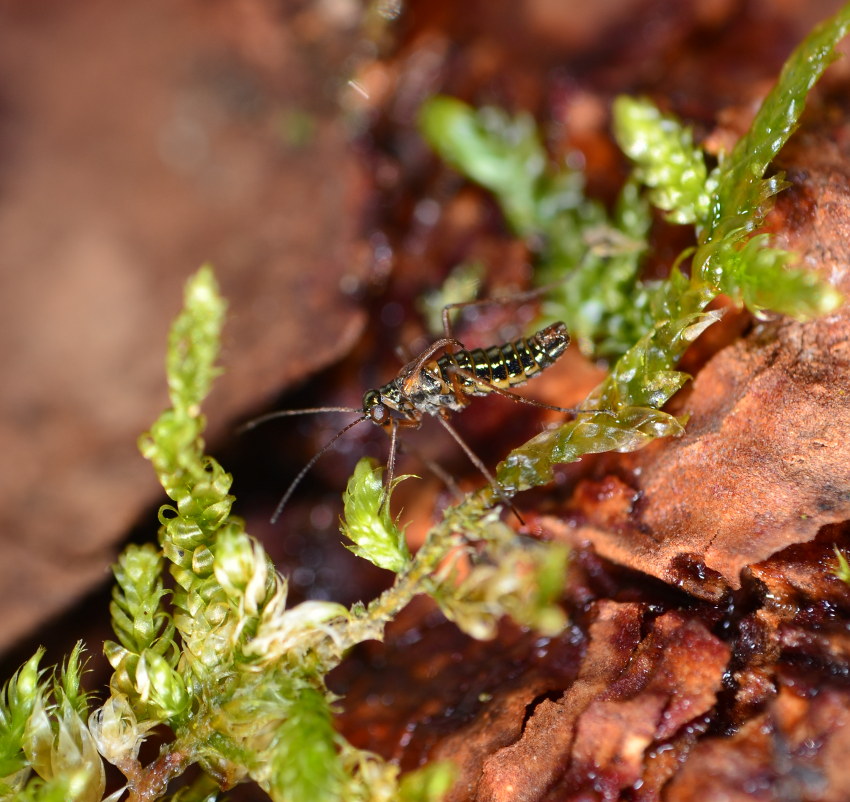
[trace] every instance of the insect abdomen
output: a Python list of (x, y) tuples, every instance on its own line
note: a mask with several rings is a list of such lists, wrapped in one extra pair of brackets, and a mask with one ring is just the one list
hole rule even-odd
[(452, 374), (456, 375), (469, 394), (483, 395), (493, 391), (484, 384), (473, 381), (471, 376), (498, 388), (505, 389), (523, 384), (538, 373), (552, 365), (563, 354), (571, 340), (564, 323), (556, 322), (529, 337), (483, 349), (462, 350), (454, 353), (446, 353), (437, 360), (437, 366), (443, 381), (450, 385)]

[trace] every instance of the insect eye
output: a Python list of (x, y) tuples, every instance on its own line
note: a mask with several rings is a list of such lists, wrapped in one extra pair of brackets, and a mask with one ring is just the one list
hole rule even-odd
[(363, 397), (363, 407), (365, 412), (369, 412), (374, 407), (380, 405), (380, 394), (374, 390), (368, 390)]
[(383, 425), (387, 424), (390, 418), (390, 412), (387, 406), (379, 402), (377, 402), (367, 410), (371, 421), (379, 425)]

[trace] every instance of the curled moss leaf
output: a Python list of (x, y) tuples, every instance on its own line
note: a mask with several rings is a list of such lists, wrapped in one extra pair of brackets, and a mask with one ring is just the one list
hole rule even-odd
[(114, 694), (99, 708), (92, 713), (89, 719), (89, 727), (99, 752), (108, 761), (114, 765), (122, 765), (127, 761), (136, 759), (141, 745), (149, 730), (158, 722), (151, 720), (140, 722), (127, 697), (120, 694)]
[(282, 602), (274, 603), (274, 599), (265, 608), (255, 636), (245, 645), (245, 653), (253, 659), (256, 666), (285, 661), (300, 662), (312, 671), (328, 670), (342, 659), (344, 648), (336, 634), (339, 627), (345, 627), (351, 616), (347, 608), (337, 603), (317, 600), (307, 601), (285, 610)]
[(704, 221), (708, 215), (710, 200), (707, 184), (707, 169), (702, 150), (694, 146), (692, 132), (675, 119), (664, 115), (649, 101), (620, 96), (615, 100), (613, 108), (614, 132), (621, 149), (636, 163), (635, 173), (638, 180), (651, 189), (650, 197), (655, 206), (667, 212), (667, 217), (671, 222), (684, 224)]
[(131, 544), (122, 554), (113, 569), (116, 579), (110, 610), (113, 629), (121, 645), (130, 652), (137, 654), (148, 648), (155, 648), (159, 653), (174, 652), (176, 648), (173, 640), (174, 626), (162, 603), (168, 592), (164, 587), (162, 577), (163, 561), (161, 555), (152, 544), (137, 545)]
[(382, 480), (383, 469), (375, 467), (375, 462), (365, 458), (359, 461), (343, 495), (344, 513), (341, 523), (341, 533), (353, 543), (348, 548), (355, 554), (382, 568), (397, 572), (402, 570), (411, 559), (403, 533), (389, 511), (391, 493), (398, 482), (410, 477), (404, 476), (395, 479), (392, 486), (385, 491)]
[(274, 567), (261, 545), (243, 532), (231, 528), (221, 532), (216, 542), (213, 568), (217, 580), (225, 592), (237, 602), (241, 617), (257, 615), (273, 587)]
[(187, 709), (191, 701), (185, 682), (181, 676), (162, 656), (151, 650), (146, 650), (140, 655), (135, 675), (136, 689), (142, 702), (150, 704), (154, 713), (154, 717), (167, 721), (179, 718)]

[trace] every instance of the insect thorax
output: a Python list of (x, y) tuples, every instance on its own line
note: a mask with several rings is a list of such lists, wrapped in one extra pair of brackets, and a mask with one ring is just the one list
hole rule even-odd
[(408, 397), (412, 405), (423, 413), (434, 415), (441, 414), (441, 410), (449, 409), (457, 412), (465, 407), (465, 402), (459, 398), (449, 382), (443, 374), (439, 361), (432, 361), (425, 364), (416, 377), (413, 387), (409, 390)]

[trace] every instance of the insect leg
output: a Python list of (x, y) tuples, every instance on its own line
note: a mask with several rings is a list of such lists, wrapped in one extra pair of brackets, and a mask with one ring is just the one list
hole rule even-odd
[(525, 522), (512, 502), (479, 457), (471, 449), (461, 437), (459, 433), (448, 422), (442, 415), (437, 415), (436, 418), (463, 450), (472, 463), (481, 473), (485, 477), (495, 493), (506, 505), (510, 507), (518, 519), (521, 525), (525, 525)]
[(442, 311), (442, 316), (444, 335), (446, 339), (452, 339), (453, 335), (450, 320), (450, 312), (455, 309), (459, 310), (474, 307), (519, 304), (538, 298), (561, 284), (563, 280), (529, 290), (505, 296), (450, 303), (445, 306)]
[(431, 345), (412, 363), (405, 367), (405, 372), (407, 376), (403, 384), (402, 390), (405, 395), (409, 395), (419, 379), (423, 365), (432, 357), (435, 352), (441, 349), (452, 347), (462, 350), (464, 345), (455, 338), (448, 337), (437, 341)]
[(379, 506), (379, 512), (382, 510), (388, 499), (394, 478), (395, 474), (395, 465), (398, 448), (398, 431), (399, 427), (418, 428), (421, 424), (421, 420), (409, 420), (396, 418), (392, 418), (390, 424), (390, 447), (387, 462), (387, 476), (384, 485)]
[(383, 488), (379, 505), (379, 512), (382, 510), (387, 502), (394, 478), (397, 443), (398, 422), (395, 418), (391, 420), (390, 445), (387, 463), (387, 476)]

